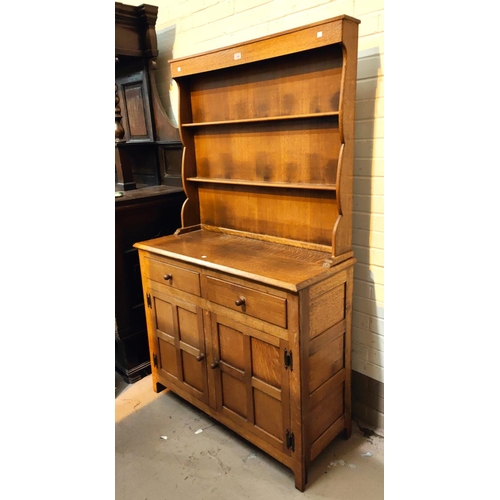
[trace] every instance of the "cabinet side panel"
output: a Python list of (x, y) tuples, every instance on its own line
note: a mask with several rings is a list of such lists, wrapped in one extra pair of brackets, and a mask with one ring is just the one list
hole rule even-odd
[(309, 358), (310, 367), (309, 382), (309, 393), (313, 392), (325, 382), (340, 370), (345, 367), (344, 358), (345, 328), (345, 320), (333, 327), (310, 343)]
[(327, 329), (332, 327), (345, 317), (345, 298), (346, 296), (345, 283), (342, 283), (314, 300), (311, 304), (310, 331), (310, 338), (312, 339), (326, 331)]
[(156, 321), (151, 308), (147, 306), (148, 302), (148, 297), (150, 298), (148, 287), (148, 278), (147, 265), (145, 264), (148, 253), (142, 250), (138, 251), (141, 273), (141, 277), (145, 309), (147, 327), (149, 351), (150, 357), (152, 381), (153, 390), (156, 392), (160, 392), (164, 387), (161, 383), (158, 376), (158, 371), (154, 364), (155, 355), (159, 356), (159, 349), (157, 336), (155, 335), (156, 327)]
[(342, 87), (340, 109), (340, 122), (342, 149), (341, 169), (339, 169), (339, 177), (337, 182), (339, 209), (339, 217), (334, 229), (332, 239), (332, 255), (337, 256), (352, 249), (353, 173), (356, 89), (358, 46), (358, 25), (354, 23), (344, 23), (344, 29), (343, 44), (344, 64), (342, 80)]
[(307, 428), (308, 440), (310, 444), (309, 454), (311, 461), (344, 429), (349, 433), (350, 419), (350, 331), (350, 297), (352, 293), (352, 265), (351, 267), (311, 287), (309, 307), (310, 311), (308, 335), (309, 339), (308, 350), (308, 396), (309, 419)]
[(339, 381), (334, 377), (313, 393), (310, 399), (309, 430), (311, 443), (314, 443), (328, 428), (334, 424), (336, 420), (342, 416), (344, 410), (343, 397), (343, 392), (344, 386), (343, 382), (335, 384)]

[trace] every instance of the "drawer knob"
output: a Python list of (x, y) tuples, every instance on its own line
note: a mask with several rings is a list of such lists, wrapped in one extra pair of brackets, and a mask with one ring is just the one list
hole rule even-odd
[(200, 362), (201, 361), (205, 358), (205, 355), (202, 353), (201, 353), (196, 357), (196, 361)]
[(164, 280), (168, 281), (172, 279), (172, 275), (170, 274), (165, 274), (163, 278), (164, 278)]
[(219, 360), (215, 359), (211, 365), (210, 365), (212, 369), (216, 369), (219, 365)]
[(241, 306), (245, 304), (246, 302), (246, 301), (245, 297), (241, 296), (235, 301), (235, 305), (237, 306)]

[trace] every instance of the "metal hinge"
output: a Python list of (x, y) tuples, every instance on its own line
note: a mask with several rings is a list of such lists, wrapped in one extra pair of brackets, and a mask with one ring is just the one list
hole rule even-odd
[(152, 307), (151, 302), (151, 297), (149, 293), (147, 295), (147, 305), (150, 309)]
[(294, 440), (294, 434), (292, 433), (288, 430), (286, 430), (286, 446), (287, 448), (292, 450), (292, 453), (294, 450), (295, 443)]
[(153, 353), (153, 362), (155, 367), (157, 368), (158, 366), (157, 356), (156, 353)]
[(290, 371), (293, 371), (293, 362), (292, 351), (287, 351), (287, 349), (285, 347), (284, 354), (284, 359), (285, 369), (290, 369)]

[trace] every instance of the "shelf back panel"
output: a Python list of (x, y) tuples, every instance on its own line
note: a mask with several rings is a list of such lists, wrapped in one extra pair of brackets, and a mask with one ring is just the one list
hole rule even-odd
[(341, 87), (342, 67), (342, 52), (340, 44), (332, 46), (318, 48), (277, 58), (264, 60), (235, 68), (229, 68), (201, 74), (190, 82), (191, 105), (193, 122), (207, 122), (294, 115), (339, 111), (339, 92)]
[(337, 117), (319, 120), (313, 119), (255, 124), (209, 127), (199, 129), (194, 136), (197, 176), (207, 178), (234, 179), (254, 181), (324, 184), (334, 185), (336, 180), (339, 152), (341, 147)]
[(322, 245), (332, 245), (332, 229), (338, 217), (338, 210), (334, 192), (321, 192), (304, 189), (299, 190), (267, 187), (238, 186), (214, 184), (204, 184), (198, 188), (201, 224), (235, 230)]

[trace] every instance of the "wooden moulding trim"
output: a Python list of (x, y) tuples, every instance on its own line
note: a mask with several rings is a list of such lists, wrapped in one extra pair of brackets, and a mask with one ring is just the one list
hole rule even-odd
[(176, 236), (188, 233), (195, 231), (201, 230), (201, 225), (199, 224), (195, 225), (182, 228), (177, 229), (174, 234)]
[(312, 250), (331, 253), (331, 248), (330, 246), (300, 241), (260, 234), (252, 233), (244, 231), (230, 229), (221, 227), (202, 224), (201, 226), (203, 230), (222, 233), (264, 241), (266, 241)]
[[(130, 47), (116, 47), (116, 36), (115, 39), (115, 54), (122, 55), (154, 57), (158, 55), (155, 27), (157, 19), (158, 7), (153, 5), (145, 4), (138, 6), (127, 5), (119, 2), (115, 2), (115, 31), (129, 31), (131, 27), (138, 36), (137, 42), (140, 45), (134, 49)], [(123, 37), (122, 33), (118, 39)]]
[[(343, 22), (347, 21), (359, 24), (360, 20), (347, 16), (340, 16), (330, 19), (244, 42), (190, 56), (170, 60), (173, 79), (198, 73), (236, 66), (298, 52), (330, 45), (342, 42)], [(322, 28), (320, 37), (317, 33), (318, 28)]]

